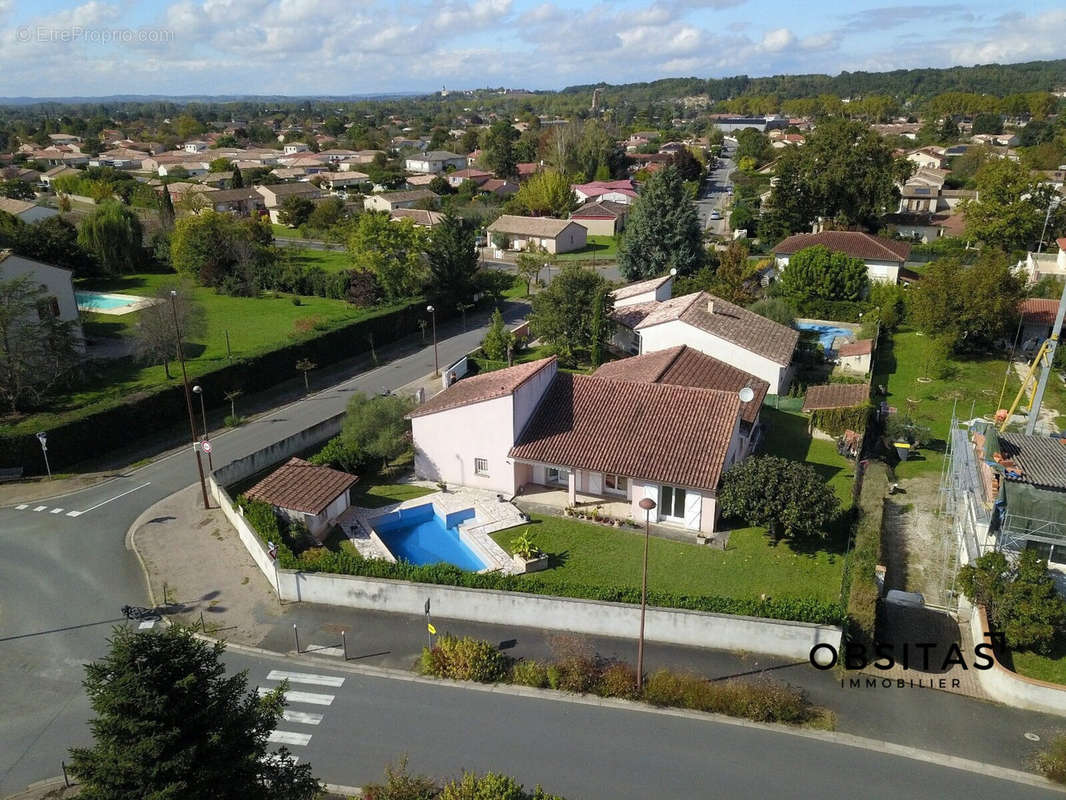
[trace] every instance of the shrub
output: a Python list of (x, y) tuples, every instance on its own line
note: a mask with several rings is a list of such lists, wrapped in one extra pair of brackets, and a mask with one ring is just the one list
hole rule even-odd
[(536, 688), (544, 688), (548, 686), (548, 667), (542, 663), (534, 660), (521, 659), (513, 664), (511, 672), (511, 683)]
[(464, 772), (460, 779), (452, 781), (445, 785), (439, 796), (440, 800), (526, 800), (527, 796), (521, 784), (510, 777), (490, 772), (480, 776), (471, 772)]
[(891, 474), (888, 466), (880, 462), (869, 462), (863, 475), (861, 490), (858, 500), (858, 521), (855, 527), (854, 544), (846, 566), (845, 587), (848, 600), (846, 630), (848, 638), (870, 648), (876, 639), (876, 615), (879, 592), (874, 571), (881, 558), (882, 541), (881, 537), (885, 495), (891, 482)]
[(869, 402), (861, 405), (852, 407), (820, 409), (813, 411), (811, 415), (811, 422), (817, 428), (834, 437), (842, 436), (846, 430), (851, 430), (861, 433), (865, 431), (872, 409)]
[(421, 665), (424, 672), (438, 677), (489, 683), (495, 683), (505, 680), (511, 667), (511, 660), (488, 642), (467, 637), (455, 637), (448, 635), (441, 635), (432, 648), (424, 648)]
[(596, 694), (605, 697), (614, 697), (626, 699), (634, 699), (638, 697), (636, 689), (637, 681), (636, 671), (627, 664), (619, 662), (611, 662), (602, 671), (599, 682), (595, 689)]
[(407, 758), (403, 757), (397, 766), (389, 765), (385, 768), (385, 784), (379, 784), (371, 783), (363, 786), (362, 797), (366, 800), (434, 800), (438, 795), (440, 790), (435, 781), (425, 776), (413, 776), (407, 773)]
[(1052, 740), (1047, 748), (1036, 755), (1035, 759), (1037, 770), (1049, 780), (1059, 783), (1066, 783), (1066, 735), (1058, 735)]
[(646, 681), (644, 688), (644, 699), (653, 705), (677, 707), (750, 719), (754, 721), (799, 723), (809, 718), (811, 710), (806, 696), (801, 690), (768, 680), (712, 682), (698, 675), (659, 670)]
[(684, 707), (685, 687), (682, 676), (665, 669), (661, 669), (652, 674), (644, 683), (643, 691), (645, 701), (656, 706)]
[(582, 694), (592, 692), (600, 681), (603, 665), (602, 661), (593, 651), (586, 641), (576, 636), (562, 635), (551, 637), (549, 641), (555, 658), (555, 664), (558, 674), (556, 684), (551, 687)]

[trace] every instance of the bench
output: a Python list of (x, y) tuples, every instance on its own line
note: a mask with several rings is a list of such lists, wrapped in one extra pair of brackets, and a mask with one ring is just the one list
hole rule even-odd
[(0, 468), (0, 483), (7, 481), (19, 480), (23, 475), (23, 467), (18, 467), (16, 468)]

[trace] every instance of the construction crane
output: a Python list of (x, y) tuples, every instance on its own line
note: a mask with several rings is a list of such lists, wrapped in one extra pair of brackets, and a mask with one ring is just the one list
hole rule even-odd
[(1029, 402), (1025, 432), (1028, 436), (1034, 434), (1037, 420), (1055, 356), (1063, 323), (1066, 316), (1066, 285), (1064, 287), (1050, 337), (1044, 341), (1031, 363), (1020, 388), (1010, 408), (1006, 411), (1000, 410), (996, 415), (1000, 431), (1004, 430), (1025, 394), (1031, 381), (1036, 380), (1036, 387)]

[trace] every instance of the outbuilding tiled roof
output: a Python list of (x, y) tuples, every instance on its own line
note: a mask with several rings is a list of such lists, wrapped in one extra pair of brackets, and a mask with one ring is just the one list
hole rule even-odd
[(276, 507), (314, 515), (320, 514), (336, 499), (358, 481), (357, 476), (327, 467), (314, 465), (307, 461), (294, 457), (244, 493), (250, 499), (262, 501)]
[(667, 484), (716, 491), (738, 420), (740, 401), (735, 393), (655, 383), (642, 383), (605, 380), (598, 377), (558, 373), (520, 439), (508, 454), (514, 459), (612, 473)]
[(908, 257), (911, 247), (910, 243), (888, 240), (862, 232), (850, 231), (823, 231), (815, 234), (796, 234), (788, 237), (774, 247), (773, 253), (783, 255), (789, 255), (813, 246), (822, 245), (835, 252), (842, 252), (854, 258), (877, 260), (897, 261), (902, 265)]
[(790, 363), (799, 338), (799, 332), (703, 291), (658, 303), (655, 309), (634, 327), (639, 330), (674, 320), (681, 320), (697, 328), (766, 358), (778, 364), (786, 366)]
[(1019, 310), (1024, 322), (1039, 323), (1049, 326), (1053, 325), (1058, 310), (1059, 300), (1039, 298), (1027, 298), (1019, 303)]
[(803, 412), (825, 409), (842, 408), (848, 408), (864, 404), (869, 402), (870, 392), (870, 386), (867, 382), (862, 384), (833, 384), (813, 386), (808, 388), (802, 408)]
[(752, 423), (756, 420), (769, 387), (768, 382), (726, 363), (685, 345), (605, 363), (595, 371), (594, 377), (617, 380), (651, 383), (660, 383), (737, 393), (744, 388), (750, 388), (754, 395), (753, 400), (741, 404), (741, 417), (745, 422)]
[(615, 219), (626, 216), (630, 208), (623, 204), (607, 200), (595, 200), (586, 203), (570, 214), (572, 219)]
[(511, 394), (524, 383), (550, 364), (554, 364), (557, 358), (551, 357), (495, 371), (483, 373), (456, 382), (411, 412), (408, 416), (413, 418), (463, 406), (503, 397)]
[(673, 275), (666, 275), (664, 276), (627, 284), (612, 291), (611, 295), (614, 300), (620, 300), (637, 295), (653, 291), (672, 279)]
[(837, 355), (841, 357), (858, 356), (872, 354), (873, 350), (873, 339), (861, 339), (841, 346), (837, 349)]
[(1020, 469), (1020, 477), (1012, 478), (1008, 471), (1007, 478), (1039, 487), (1062, 490), (1066, 490), (1066, 439), (1052, 437), (1007, 433), (999, 433), (999, 441), (1003, 456), (1014, 461)]
[(496, 232), (519, 235), (554, 238), (561, 234), (567, 227), (574, 223), (570, 220), (562, 220), (549, 217), (531, 217), (503, 214), (485, 229), (490, 233)]

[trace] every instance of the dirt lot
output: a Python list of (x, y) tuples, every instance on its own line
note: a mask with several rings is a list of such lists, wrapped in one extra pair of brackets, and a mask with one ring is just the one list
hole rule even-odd
[(929, 604), (941, 606), (949, 605), (949, 597), (946, 592), (950, 587), (953, 568), (954, 541), (948, 520), (940, 520), (936, 513), (939, 503), (939, 477), (933, 473), (899, 482), (900, 491), (888, 499), (885, 512), (883, 534), (884, 561), (887, 569), (886, 588), (920, 592)]

